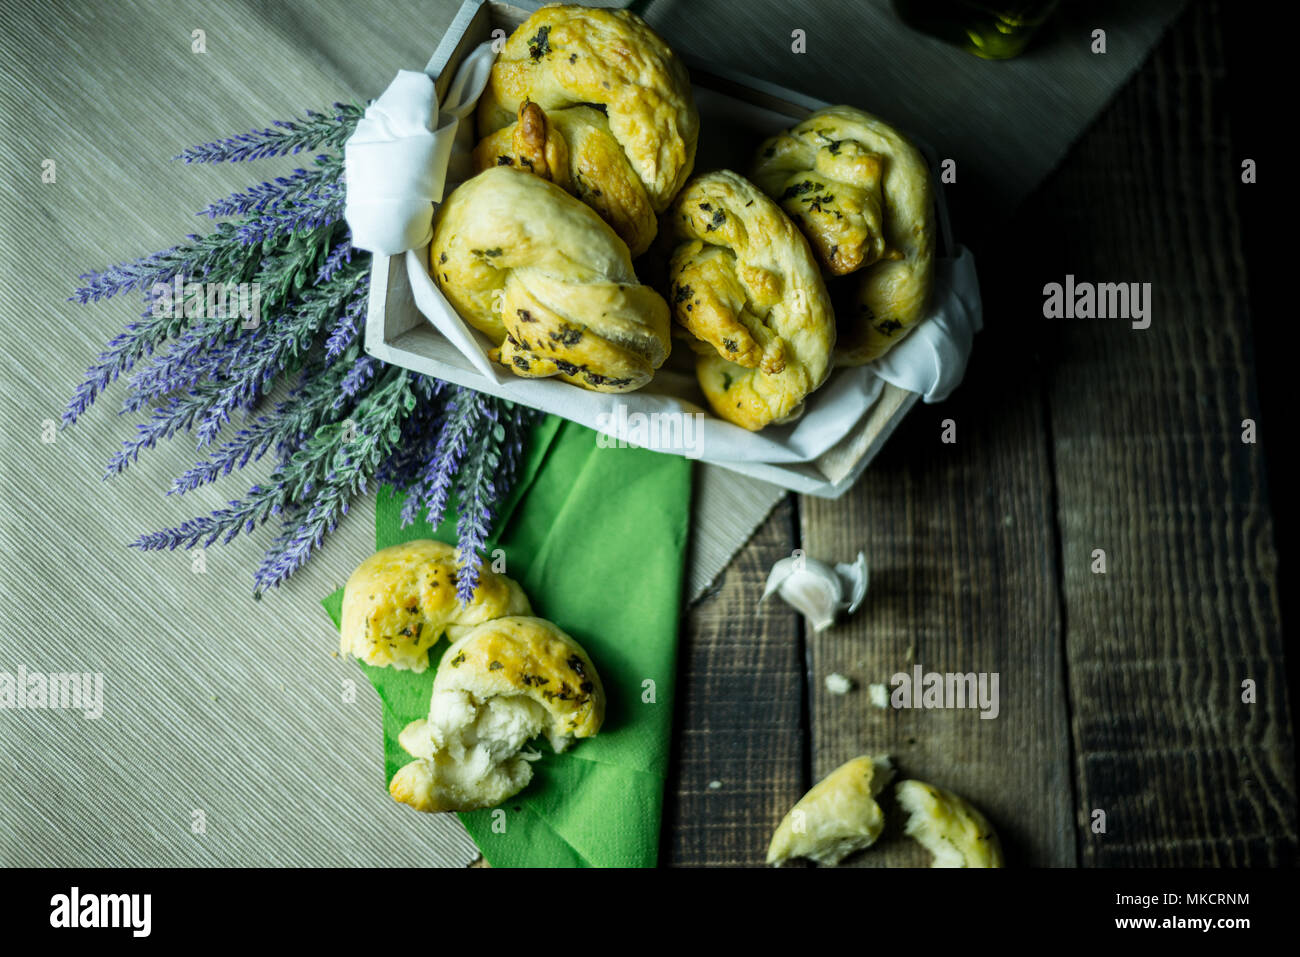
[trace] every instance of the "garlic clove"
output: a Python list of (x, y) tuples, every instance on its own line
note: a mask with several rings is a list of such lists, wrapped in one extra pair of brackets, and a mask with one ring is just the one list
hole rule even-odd
[(766, 599), (775, 593), (806, 617), (816, 633), (828, 628), (845, 608), (853, 612), (860, 605), (867, 588), (867, 573), (865, 557), (860, 551), (856, 563), (832, 566), (824, 562), (804, 556), (783, 558), (775, 564), (769, 574), (762, 599)]
[(795, 572), (785, 579), (779, 589), (780, 597), (806, 617), (818, 633), (830, 626), (843, 606), (841, 599), (841, 585), (833, 570), (819, 562), (815, 568), (812, 562), (806, 562), (804, 569)]

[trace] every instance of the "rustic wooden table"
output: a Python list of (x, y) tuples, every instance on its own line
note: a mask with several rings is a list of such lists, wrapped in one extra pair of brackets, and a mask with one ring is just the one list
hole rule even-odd
[[(1011, 866), (1293, 865), (1297, 857), (1294, 739), (1286, 691), (1277, 560), (1261, 445), (1242, 442), (1242, 420), (1259, 416), (1240, 204), (1240, 158), (1232, 148), (1223, 40), (1214, 9), (1194, 3), (1120, 95), (1010, 223), (981, 230), (978, 209), (953, 198), (960, 228), (980, 259), (986, 320), (966, 382), (947, 403), (914, 411), (855, 490), (837, 502), (787, 497), (711, 591), (688, 612), (683, 632), (676, 736), (661, 859), (675, 865), (759, 865), (778, 820), (811, 784), (855, 754), (889, 752), (903, 772), (964, 793), (989, 814), (1002, 836)], [(859, 614), (816, 636), (782, 603), (757, 604), (769, 566), (795, 549), (840, 562), (865, 549), (872, 568), (870, 595)], [(873, 708), (865, 688), (915, 664), (941, 672), (999, 672), (1002, 712), (992, 721), (973, 711), (898, 711)], [(1124, 321), (1043, 319), (1042, 284), (1066, 276), (1151, 282), (1156, 312), (1149, 330), (1135, 331)], [(922, 865), (927, 855), (894, 824), (874, 850), (847, 862), (859, 866)], [(831, 695), (822, 682), (833, 671), (855, 679), (852, 693)], [(941, 420), (956, 420), (956, 444), (941, 443)], [(1105, 550), (1106, 572), (1093, 571), (1095, 549)], [(1254, 682), (1255, 703), (1242, 702), (1244, 681)], [(1092, 830), (1097, 810), (1105, 813), (1105, 833)]]

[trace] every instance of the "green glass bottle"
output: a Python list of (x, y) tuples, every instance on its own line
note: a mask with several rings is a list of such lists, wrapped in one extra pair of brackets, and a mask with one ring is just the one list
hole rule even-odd
[(1025, 48), (1035, 32), (1050, 16), (1059, 0), (988, 0), (892, 0), (897, 14), (908, 26), (954, 44), (980, 57), (988, 59), (1008, 59), (1019, 55)]

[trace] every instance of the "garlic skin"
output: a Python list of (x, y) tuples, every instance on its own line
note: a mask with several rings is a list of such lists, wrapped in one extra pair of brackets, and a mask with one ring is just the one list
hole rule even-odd
[(771, 568), (761, 601), (775, 593), (807, 619), (815, 632), (821, 632), (834, 623), (841, 612), (854, 613), (862, 602), (867, 591), (869, 576), (864, 553), (860, 551), (855, 562), (832, 565), (800, 554), (782, 559)]
[(848, 606), (845, 610), (850, 614), (855, 613), (860, 606), (865, 597), (869, 582), (869, 572), (864, 553), (860, 550), (854, 564), (840, 563), (835, 564), (835, 571), (843, 584), (848, 598)]

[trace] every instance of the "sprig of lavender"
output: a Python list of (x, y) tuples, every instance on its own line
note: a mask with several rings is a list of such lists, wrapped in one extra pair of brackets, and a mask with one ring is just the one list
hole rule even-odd
[(274, 263), (277, 247), (284, 237), (267, 237), (267, 242), (247, 245), (238, 241), (235, 226), (222, 222), (209, 236), (191, 236), (185, 244), (94, 274), (82, 274), (81, 279), (89, 281), (75, 292), (72, 299), (85, 305), (135, 288), (143, 291), (147, 310), (108, 343), (98, 361), (90, 367), (61, 416), (65, 428), (86, 412), (106, 387), (163, 343), (182, 334), (192, 324), (179, 303), (171, 302), (171, 308), (165, 308), (173, 280), (181, 276), (183, 289), (186, 281), (212, 280), (229, 283), (247, 282), (268, 256)]
[(298, 293), (314, 284), (322, 266), (328, 259), (333, 246), (342, 239), (344, 232), (339, 226), (330, 223), (317, 226), (288, 229), (271, 234), (269, 248), (265, 242), (261, 244), (272, 251), (261, 260), (254, 278), (260, 288), (263, 315), (272, 313)]
[(227, 381), (204, 414), (198, 429), (198, 443), (201, 448), (214, 438), (236, 408), (248, 405), (261, 395), (279, 373), (308, 351), (321, 329), (349, 303), (358, 287), (368, 283), (368, 275), (361, 270), (366, 264), (359, 261), (351, 264), (328, 281), (304, 291), (295, 310), (268, 323), (271, 328), (252, 331), (259, 340), (259, 349), (238, 354), (224, 370)]
[(164, 323), (150, 324), (151, 314), (147, 312), (142, 315), (146, 322), (128, 323), (124, 331), (108, 342), (98, 362), (89, 368), (84, 379), (76, 388), (61, 416), (63, 427), (71, 425), (92, 405), (103, 390), (121, 374), (128, 371), (142, 358), (151, 354), (156, 346), (175, 333), (182, 323), (169, 319)]
[[(175, 528), (144, 534), (133, 543), (133, 547), (149, 550), (190, 548), (196, 545), (208, 546), (220, 539), (224, 545), (242, 533), (248, 534), (269, 518), (289, 508), (299, 508), (301, 496), (313, 494), (331, 474), (331, 468), (339, 454), (349, 444), (363, 441), (374, 449), (389, 436), (388, 429), (396, 425), (390, 418), (377, 433), (373, 422), (364, 430), (336, 422), (318, 428), (308, 440), (286, 457), (265, 484), (254, 485), (243, 499), (231, 501), (228, 507), (190, 520)], [(410, 395), (405, 370), (393, 368), (388, 381), (389, 386), (397, 385)], [(357, 411), (364, 414), (370, 399), (359, 404)]]
[(272, 127), (188, 148), (175, 157), (187, 163), (239, 162), (326, 148), (341, 148), (365, 110), (359, 105), (336, 103), (330, 113), (306, 110), (305, 118), (274, 122)]
[(173, 342), (167, 352), (155, 356), (151, 363), (135, 370), (129, 380), (130, 391), (123, 403), (122, 413), (136, 412), (180, 389), (189, 388), (208, 378), (218, 375), (244, 351), (256, 347), (256, 336), (221, 337), (204, 328), (187, 330)]
[(300, 168), (289, 174), (234, 193), (224, 199), (208, 205), (198, 215), (216, 218), (246, 215), (255, 212), (267, 213), (286, 207), (311, 201), (322, 189), (331, 190), (339, 182), (341, 158), (333, 154), (320, 154), (315, 159), (316, 168), (309, 170)]
[(416, 376), (412, 382), (417, 399), (417, 407), (403, 423), (403, 435), (398, 449), (381, 464), (375, 476), (377, 482), (399, 489), (407, 489), (415, 482), (432, 452), (442, 431), (446, 408), (442, 400), (444, 391), (456, 389), (442, 381), (426, 376)]
[[(278, 316), (242, 333), (224, 351), (206, 354), (207, 361), (172, 371), (169, 378), (146, 384), (150, 394), (179, 387), (185, 379), (204, 378), (182, 395), (169, 396), (154, 409), (148, 421), (137, 426), (137, 435), (123, 444), (107, 466), (104, 478), (120, 473), (137, 460), (141, 451), (155, 447), (160, 440), (170, 439), (180, 432), (197, 428), (198, 447), (202, 448), (213, 440), (237, 408), (250, 406), (266, 390), (280, 371), (308, 350), (325, 319), (339, 310), (365, 276), (357, 262), (325, 284), (307, 290), (297, 309), (292, 314)], [(141, 402), (139, 393), (128, 400), (128, 408)]]
[[(144, 355), (152, 354), (156, 344), (171, 335), (176, 338), (168, 352), (155, 356), (151, 364), (135, 372), (130, 381), (131, 392), (123, 404), (123, 412), (135, 412), (167, 394), (228, 370), (234, 361), (259, 345), (257, 333), (241, 333), (254, 318), (245, 311), (250, 304), (271, 311), (296, 288), (305, 285), (303, 246), (292, 246), (264, 258), (246, 302), (244, 290), (239, 291), (240, 308), (232, 308), (234, 287), (224, 309), (212, 317), (186, 318), (179, 303), (172, 303), (172, 312), (155, 317), (152, 312), (143, 317), (151, 321), (129, 329), (117, 342), (116, 353), (106, 353), (82, 385), (65, 415), (65, 424), (70, 424), (114, 377), (132, 367)], [(328, 243), (317, 232), (306, 248)]]
[(469, 458), (458, 473), (456, 493), (459, 513), (457, 526), (458, 550), (466, 570), (458, 579), (458, 594), (462, 601), (468, 601), (477, 586), (480, 568), (472, 556), (481, 551), (492, 524), (498, 500), (513, 486), (523, 457), (527, 430), (543, 417), (539, 411), (500, 400), (491, 400), (484, 412), (484, 419), (492, 423), (485, 437), (472, 446)]
[(83, 274), (79, 278), (87, 282), (75, 290), (71, 299), (82, 304), (106, 299), (125, 291), (138, 290), (146, 292), (156, 284), (167, 284), (179, 275), (191, 281), (201, 281), (212, 273), (243, 276), (258, 262), (262, 251), (258, 248), (243, 248), (244, 244), (230, 241), (237, 236), (237, 225), (223, 221), (212, 232), (204, 236), (192, 234), (187, 237), (186, 242), (143, 258), (113, 266), (100, 272)]
[(363, 355), (349, 371), (340, 384), (339, 392), (334, 404), (335, 409), (344, 407), (347, 402), (361, 393), (370, 383), (377, 370), (384, 366), (380, 361), (369, 355)]
[(241, 241), (247, 244), (260, 242), (271, 236), (283, 233), (293, 233), (333, 225), (342, 219), (345, 206), (345, 192), (342, 186), (337, 184), (319, 186), (313, 193), (297, 201), (280, 204), (268, 209), (257, 217), (247, 220), (239, 226), (238, 233)]
[[(464, 570), (458, 581), (458, 596), (468, 602), (478, 584), (479, 572), (477, 557), (489, 533), (499, 490), (506, 491), (512, 486), (524, 451), (524, 434), (542, 416), (537, 411), (462, 389), (447, 402), (439, 431), (428, 433), (438, 437), (413, 454), (413, 462), (396, 464), (407, 469), (396, 483), (408, 489), (400, 516), (403, 528), (421, 516), (433, 527), (441, 523), (453, 493), (458, 507), (457, 533), (459, 560)], [(415, 461), (425, 462), (421, 469)]]
[(336, 243), (330, 253), (322, 264), (315, 280), (318, 283), (329, 280), (343, 265), (350, 262), (355, 251), (352, 245), (349, 232), (348, 237)]
[(495, 403), (487, 403), (482, 415), (484, 428), (489, 429), (495, 443), (480, 442), (470, 447), (464, 463), (457, 476), (458, 518), (457, 522), (458, 562), (464, 569), (457, 579), (457, 595), (462, 602), (470, 602), (477, 587), (479, 575), (479, 564), (476, 559), (483, 548), (489, 531), (496, 498), (496, 489), (493, 479), (500, 463), (499, 445), (505, 438), (504, 427), (498, 422), (498, 410)]

